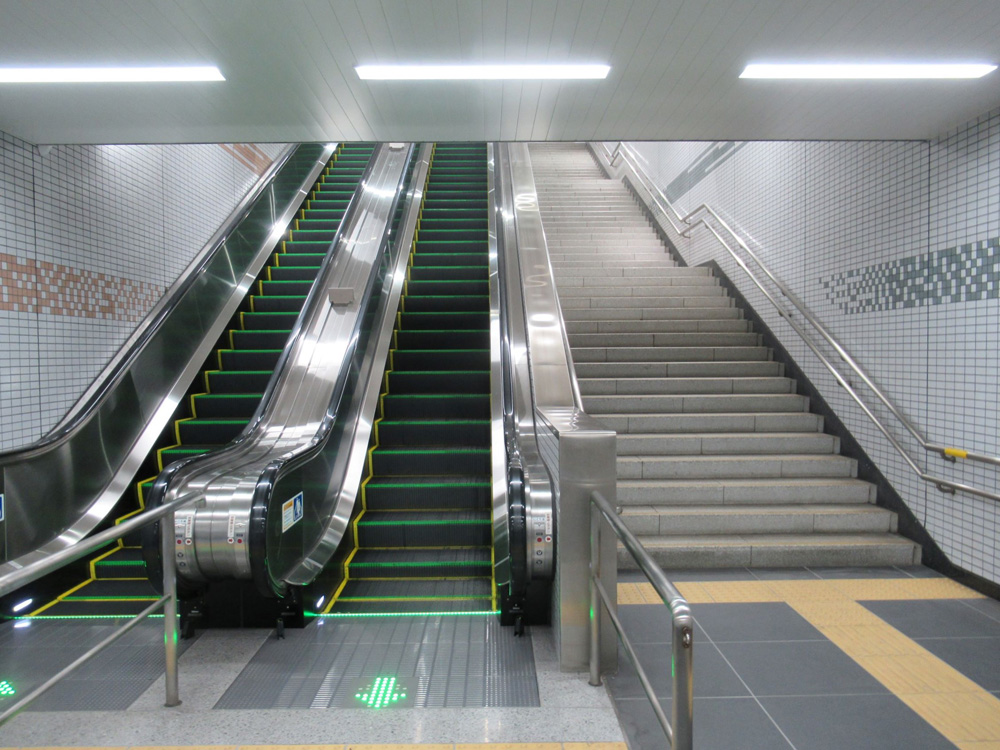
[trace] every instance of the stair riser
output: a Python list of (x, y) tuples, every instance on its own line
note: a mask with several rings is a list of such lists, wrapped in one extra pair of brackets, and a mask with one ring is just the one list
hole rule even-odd
[(573, 348), (614, 347), (690, 347), (694, 346), (747, 347), (761, 346), (761, 337), (754, 333), (714, 333), (710, 332), (692, 333), (672, 333), (615, 333), (569, 334), (569, 344)]
[(684, 433), (737, 432), (744, 433), (801, 432), (808, 433), (822, 431), (823, 417), (809, 413), (759, 414), (750, 412), (745, 414), (642, 414), (634, 415), (608, 414), (596, 416), (601, 422), (620, 434), (673, 434)]
[[(748, 543), (743, 545), (715, 547), (707, 546), (678, 547), (669, 549), (647, 548), (656, 563), (663, 569), (703, 569), (741, 567), (763, 568), (812, 566), (817, 567), (873, 567), (906, 566), (920, 564), (920, 548), (892, 544), (883, 546), (865, 545), (843, 547), (798, 545), (789, 545), (775, 548), (755, 547)], [(619, 569), (634, 569), (637, 565), (627, 552), (620, 547), (618, 555)]]
[[(583, 275), (565, 276), (557, 272), (554, 277), (560, 294), (565, 290), (580, 288), (611, 287), (634, 290), (649, 287), (672, 286), (695, 287), (709, 287), (714, 288), (719, 286), (716, 278), (704, 276), (674, 275), (664, 273), (652, 274), (642, 278), (632, 277), (610, 277), (600, 273), (601, 269), (596, 269), (594, 273)], [(673, 269), (657, 269), (663, 271), (668, 271)]]
[(728, 320), (660, 320), (566, 321), (566, 329), (569, 334), (627, 333), (688, 333), (699, 332), (722, 333), (751, 333), (750, 321), (736, 319)]
[(742, 313), (738, 308), (717, 306), (697, 308), (693, 307), (683, 308), (615, 308), (593, 309), (569, 309), (563, 306), (563, 317), (565, 321), (656, 321), (663, 320), (692, 322), (690, 321), (742, 320)]
[(727, 485), (720, 483), (690, 485), (682, 482), (674, 483), (629, 480), (618, 482), (617, 501), (621, 506), (648, 505), (738, 505), (752, 504), (756, 505), (819, 504), (840, 503), (865, 504), (874, 502), (874, 486), (861, 482), (816, 482), (805, 485), (792, 483), (770, 482), (749, 484), (731, 483)]
[(710, 457), (684, 458), (649, 456), (636, 457), (626, 456), (617, 458), (617, 479), (758, 479), (781, 478), (855, 478), (857, 471), (856, 461), (842, 457), (792, 458), (785, 456)]
[(362, 522), (357, 526), (359, 547), (366, 548), (440, 547), (442, 538), (447, 539), (448, 546), (483, 546), (491, 544), (491, 524), (452, 524), (410, 525), (404, 524), (380, 526), (367, 526)]
[(647, 296), (625, 296), (618, 295), (606, 297), (595, 296), (591, 297), (577, 297), (569, 296), (560, 298), (562, 311), (580, 309), (635, 308), (647, 309), (666, 308), (728, 308), (733, 306), (732, 300), (724, 296), (677, 296), (667, 295), (651, 297)]
[(737, 346), (711, 347), (649, 347), (615, 347), (599, 348), (573, 347), (572, 354), (574, 361), (585, 362), (725, 362), (770, 361), (770, 351), (762, 347), (741, 347)]
[(596, 395), (725, 395), (737, 393), (752, 394), (786, 394), (793, 393), (796, 386), (795, 381), (781, 377), (767, 378), (723, 379), (701, 378), (636, 378), (603, 379), (579, 378), (580, 393), (585, 396)]
[(661, 514), (636, 508), (622, 515), (622, 520), (635, 535), (665, 536), (768, 534), (855, 533), (892, 533), (896, 531), (895, 515), (887, 511), (872, 512), (865, 506), (858, 506), (858, 512), (808, 512), (808, 510), (793, 512), (758, 513), (737, 509), (724, 513), (696, 514)]
[[(783, 372), (783, 364), (773, 361), (759, 362), (679, 362), (675, 363), (655, 362), (576, 362), (575, 367), (579, 378), (601, 377), (606, 378), (635, 378), (644, 377), (667, 378), (758, 378), (781, 377)], [(733, 390), (738, 391), (741, 387), (734, 385)]]
[(773, 436), (765, 434), (755, 434), (708, 436), (673, 436), (619, 435), (617, 439), (617, 451), (619, 456), (653, 456), (712, 455), (719, 456), (800, 454), (821, 455), (839, 455), (839, 439), (823, 433), (804, 433), (791, 436)]

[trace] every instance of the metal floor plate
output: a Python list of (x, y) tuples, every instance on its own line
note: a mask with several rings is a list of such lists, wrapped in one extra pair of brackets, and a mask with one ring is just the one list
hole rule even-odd
[[(30, 705), (26, 711), (125, 710), (164, 673), (163, 620), (155, 619), (140, 624), (89, 662), (78, 669)], [(26, 694), (112, 633), (118, 626), (112, 623), (33, 621), (30, 626), (15, 628), (13, 622), (4, 623), (0, 628), (0, 677), (16, 691), (15, 695), (0, 698), (0, 708)], [(181, 654), (192, 641), (183, 641), (180, 645)]]
[(422, 617), (358, 618), (314, 620), (303, 630), (285, 630), (285, 640), (269, 639), (216, 704), (217, 709), (412, 707), (536, 707), (540, 705), (531, 639), (514, 636), (513, 628), (502, 628), (495, 616), (428, 616)]

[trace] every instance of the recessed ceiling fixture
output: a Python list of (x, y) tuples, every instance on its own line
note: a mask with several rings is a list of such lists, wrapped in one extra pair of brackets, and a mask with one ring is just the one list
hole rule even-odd
[(536, 80), (559, 79), (605, 79), (610, 70), (610, 66), (601, 64), (442, 64), (438, 65), (359, 65), (354, 68), (361, 80)]
[(216, 66), (170, 66), (161, 67), (0, 67), (0, 83), (128, 83), (225, 81), (224, 77)]
[(962, 79), (979, 78), (995, 70), (998, 66), (991, 64), (911, 63), (853, 63), (797, 64), (759, 64), (747, 64), (739, 78), (832, 80), (839, 79), (857, 80), (870, 79)]

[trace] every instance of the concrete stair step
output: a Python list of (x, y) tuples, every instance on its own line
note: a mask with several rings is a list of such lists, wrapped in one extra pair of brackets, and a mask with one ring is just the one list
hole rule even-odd
[(724, 319), (722, 320), (656, 320), (566, 321), (566, 332), (571, 334), (594, 333), (682, 333), (698, 331), (720, 333), (751, 333), (751, 322), (740, 319)]
[(656, 320), (566, 321), (566, 332), (572, 334), (595, 333), (684, 333), (697, 331), (719, 333), (752, 333), (750, 322), (741, 319), (695, 321), (689, 320)]
[[(633, 258), (622, 261), (605, 259), (603, 255), (586, 257), (574, 260), (552, 260), (553, 270), (557, 273), (570, 274), (575, 270), (586, 271), (602, 269), (611, 275), (638, 275), (644, 272), (669, 274), (685, 268), (681, 266), (677, 266), (675, 261), (664, 253), (655, 253), (651, 259), (643, 260), (637, 260)], [(628, 267), (622, 267), (622, 262), (628, 263)]]
[(714, 432), (729, 433), (749, 433), (792, 432), (809, 433), (823, 431), (823, 417), (806, 411), (762, 414), (750, 411), (743, 413), (698, 413), (694, 414), (672, 413), (655, 413), (637, 414), (607, 413), (594, 416), (610, 429), (620, 434), (693, 434)]
[(616, 464), (618, 479), (752, 479), (775, 478), (852, 478), (857, 476), (857, 461), (838, 455), (782, 455), (690, 456), (618, 456)]
[(555, 272), (555, 280), (559, 289), (580, 287), (584, 288), (603, 287), (613, 287), (627, 289), (641, 289), (640, 293), (645, 293), (644, 287), (672, 286), (697, 287), (719, 287), (718, 281), (714, 276), (673, 275), (674, 268), (664, 268), (658, 274), (641, 277), (608, 276), (603, 269), (581, 269), (589, 272), (572, 275), (565, 275), (560, 272)]
[(656, 296), (629, 296), (620, 294), (605, 296), (575, 296), (560, 294), (560, 303), (563, 310), (572, 309), (638, 308), (645, 309), (680, 307), (690, 308), (723, 307), (733, 307), (733, 300), (721, 292), (721, 287), (717, 287), (720, 291), (714, 296), (707, 294), (690, 294), (685, 296), (661, 293)]
[(597, 395), (716, 395), (739, 394), (783, 394), (794, 393), (796, 388), (796, 380), (782, 377), (707, 378), (633, 377), (584, 378), (578, 374), (578, 381), (581, 394), (586, 396)]
[(619, 434), (617, 438), (617, 452), (619, 456), (637, 456), (650, 455), (671, 456), (694, 455), (765, 455), (800, 454), (831, 455), (840, 454), (840, 438), (820, 432), (749, 433), (699, 433), (669, 434), (655, 433), (643, 434), (635, 433)]
[(563, 306), (563, 317), (565, 321), (608, 321), (631, 320), (682, 320), (686, 321), (707, 320), (743, 320), (742, 310), (730, 306), (722, 307), (714, 305), (710, 307), (655, 307), (646, 309), (633, 307), (624, 308), (576, 309), (569, 309)]
[(599, 362), (603, 361), (616, 362), (697, 362), (752, 361), (770, 361), (771, 351), (764, 346), (729, 346), (707, 347), (687, 346), (650, 346), (622, 347), (606, 346), (604, 347), (572, 347), (572, 355), (575, 362)]
[(669, 256), (663, 248), (637, 249), (618, 251), (611, 251), (592, 247), (588, 249), (578, 250), (566, 249), (562, 251), (557, 251), (550, 248), (550, 261), (554, 264), (584, 264), (590, 262), (601, 264), (606, 263), (615, 266), (621, 266), (625, 264), (637, 266), (643, 262), (676, 264), (674, 260)]
[[(920, 564), (921, 548), (913, 542), (898, 535), (887, 534), (832, 534), (746, 535), (742, 536), (708, 535), (665, 537), (641, 536), (639, 540), (659, 565), (665, 569), (745, 567), (856, 566), (904, 566)], [(625, 569), (636, 567), (630, 555), (620, 546), (618, 555), (620, 568)]]
[(764, 361), (720, 362), (589, 362), (576, 361), (575, 366), (578, 378), (637, 378), (641, 377), (664, 378), (742, 378), (775, 377), (783, 376), (784, 364), (770, 360)]
[(571, 348), (616, 347), (680, 347), (701, 346), (724, 347), (728, 346), (739, 347), (757, 347), (762, 345), (762, 338), (759, 334), (751, 332), (610, 332), (608, 333), (569, 333), (568, 337)]
[(809, 398), (798, 394), (706, 394), (702, 395), (611, 395), (583, 396), (585, 410), (595, 416), (603, 414), (658, 414), (681, 413), (692, 414), (749, 412), (747, 413), (808, 411)]
[(889, 510), (868, 504), (840, 504), (818, 505), (802, 505), (687, 506), (681, 507), (631, 506), (622, 509), (620, 517), (634, 534), (645, 536), (735, 535), (836, 533), (888, 533), (897, 531), (897, 515)]
[(750, 505), (828, 504), (833, 503), (848, 504), (875, 503), (876, 486), (855, 478), (771, 478), (761, 479), (624, 479), (617, 482), (617, 502), (621, 507), (639, 505)]

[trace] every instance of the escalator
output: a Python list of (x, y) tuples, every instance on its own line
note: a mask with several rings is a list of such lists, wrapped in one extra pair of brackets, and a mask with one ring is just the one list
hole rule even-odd
[[(281, 241), (213, 355), (175, 414), (170, 433), (147, 462), (150, 470), (160, 471), (175, 461), (212, 450), (238, 437), (255, 412), (326, 253), (375, 148), (370, 144), (340, 145), (303, 204), (286, 238)], [(97, 618), (135, 615), (158, 597), (146, 575), (139, 539), (126, 538), (89, 562), (86, 578), (51, 601), (26, 614), (31, 619)], [(136, 487), (138, 508), (120, 517), (119, 522), (141, 511), (155, 476), (139, 482)]]
[(361, 507), (344, 542), (354, 545), (344, 564), (343, 579), (323, 613), (343, 615), (478, 613), (497, 611), (492, 540), (490, 409), (490, 308), (488, 251), (487, 151), (485, 144), (438, 144), (434, 149), (379, 398), (365, 478), (361, 485)]

